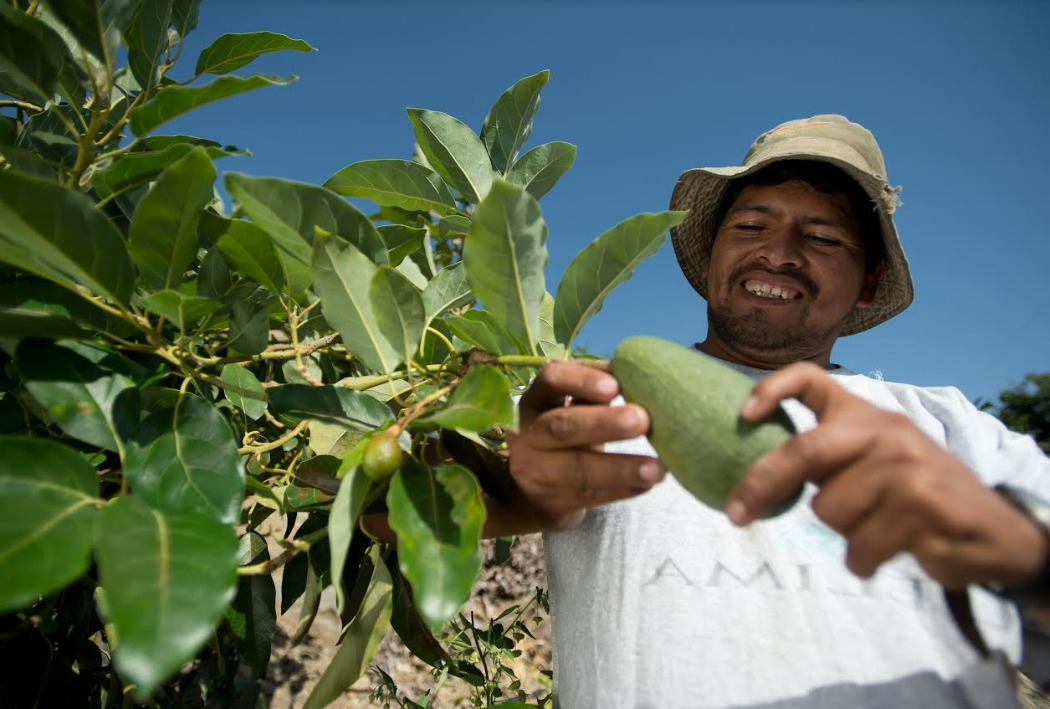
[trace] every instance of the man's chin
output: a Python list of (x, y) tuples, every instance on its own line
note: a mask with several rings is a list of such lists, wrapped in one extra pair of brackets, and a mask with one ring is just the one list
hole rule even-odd
[(709, 326), (723, 343), (735, 350), (758, 356), (765, 356), (780, 361), (796, 361), (813, 356), (814, 352), (821, 351), (829, 344), (834, 342), (835, 336), (833, 332), (812, 332), (794, 317), (789, 323), (772, 316), (765, 311), (755, 308), (743, 316), (717, 313), (710, 309), (708, 313)]

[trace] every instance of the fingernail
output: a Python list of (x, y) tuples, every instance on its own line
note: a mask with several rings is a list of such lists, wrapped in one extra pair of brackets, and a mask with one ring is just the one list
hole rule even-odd
[(595, 385), (597, 395), (604, 397), (613, 397), (617, 394), (619, 389), (618, 382), (614, 379), (610, 377), (603, 377), (597, 381)]
[(741, 410), (741, 414), (745, 419), (749, 419), (754, 415), (756, 407), (758, 406), (758, 398), (752, 394), (745, 402)]
[(733, 524), (739, 526), (743, 525), (747, 520), (747, 510), (745, 505), (737, 499), (732, 499), (725, 505), (725, 513)]
[(639, 467), (639, 474), (642, 479), (647, 482), (657, 482), (661, 477), (662, 472), (661, 467), (656, 461), (646, 461)]
[(640, 422), (638, 413), (634, 410), (630, 408), (627, 408), (619, 415), (618, 424), (621, 430), (627, 434), (636, 430)]

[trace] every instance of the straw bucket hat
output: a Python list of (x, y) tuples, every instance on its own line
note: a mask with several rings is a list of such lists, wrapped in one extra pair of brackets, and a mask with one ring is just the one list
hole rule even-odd
[(885, 269), (871, 307), (855, 308), (847, 317), (841, 335), (850, 335), (866, 330), (900, 313), (912, 302), (914, 293), (910, 270), (892, 216), (899, 203), (898, 189), (889, 185), (882, 153), (873, 135), (864, 127), (838, 115), (818, 115), (810, 118), (788, 121), (761, 135), (750, 147), (741, 166), (688, 169), (679, 177), (671, 198), (671, 210), (689, 210), (689, 214), (681, 224), (671, 229), (672, 242), (680, 265), (692, 286), (706, 299), (708, 265), (716, 231), (720, 205), (732, 181), (749, 175), (775, 162), (787, 160), (807, 160), (825, 162), (838, 167), (856, 182), (870, 198), (878, 217), (885, 256)]

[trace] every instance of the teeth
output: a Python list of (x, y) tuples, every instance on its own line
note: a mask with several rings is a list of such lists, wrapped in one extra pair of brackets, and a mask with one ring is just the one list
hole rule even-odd
[(777, 287), (762, 283), (746, 282), (745, 289), (752, 293), (763, 297), (786, 300), (790, 300), (793, 296), (791, 291)]

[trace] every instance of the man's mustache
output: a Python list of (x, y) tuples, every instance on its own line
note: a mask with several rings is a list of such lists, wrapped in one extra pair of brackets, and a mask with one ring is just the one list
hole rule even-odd
[(795, 270), (776, 270), (759, 263), (750, 263), (737, 268), (731, 275), (730, 282), (733, 283), (739, 281), (744, 274), (751, 271), (760, 271), (768, 273), (772, 275), (780, 275), (788, 277), (794, 280), (800, 284), (808, 295), (813, 296), (819, 294), (820, 289), (816, 282), (807, 275), (801, 271)]

